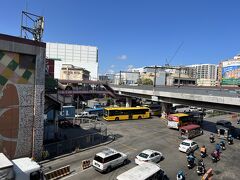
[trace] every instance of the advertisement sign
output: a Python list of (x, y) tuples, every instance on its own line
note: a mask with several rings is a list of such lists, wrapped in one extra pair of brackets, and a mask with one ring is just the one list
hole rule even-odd
[(238, 60), (229, 60), (231, 61), (226, 61), (222, 63), (222, 85), (240, 85), (240, 61)]

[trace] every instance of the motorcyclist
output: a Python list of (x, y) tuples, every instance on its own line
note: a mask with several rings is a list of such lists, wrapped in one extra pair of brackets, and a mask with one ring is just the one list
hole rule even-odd
[(201, 156), (201, 157), (205, 157), (207, 152), (205, 145), (203, 145), (200, 150)]
[(181, 169), (179, 172), (178, 170), (177, 176), (177, 180), (185, 180), (185, 175), (183, 171)]
[(215, 142), (214, 141), (214, 135), (215, 134), (211, 133), (209, 138), (211, 143)]
[(187, 158), (188, 163), (188, 167), (191, 167), (189, 168), (193, 167), (195, 159), (195, 157), (192, 153), (188, 155)]
[(225, 146), (225, 142), (223, 141), (220, 142), (220, 146), (224, 151), (226, 147)]
[(221, 149), (220, 144), (216, 144), (216, 150), (219, 154), (220, 150), (220, 147)]
[(200, 174), (204, 174), (205, 170), (205, 166), (202, 159), (201, 158), (198, 162), (198, 166), (197, 170), (198, 168), (198, 173)]
[(233, 144), (233, 139), (232, 135), (230, 135), (227, 137), (228, 143), (229, 144)]
[(220, 152), (216, 150), (211, 154), (212, 156), (213, 157), (217, 160), (221, 159), (220, 158)]

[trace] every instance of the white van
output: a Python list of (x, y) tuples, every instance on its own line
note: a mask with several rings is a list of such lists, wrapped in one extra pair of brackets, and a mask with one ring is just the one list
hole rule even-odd
[(115, 150), (111, 148), (107, 148), (107, 149), (102, 151), (102, 152), (97, 153), (95, 156), (92, 164), (95, 170), (102, 172), (109, 172), (113, 169), (112, 168), (122, 165), (126, 165), (128, 162), (128, 156), (125, 154), (121, 152)]
[(164, 173), (164, 172), (160, 167), (160, 166), (154, 163), (150, 162), (146, 162), (139, 165), (123, 173), (118, 176), (117, 176), (116, 180), (162, 180), (165, 178)]

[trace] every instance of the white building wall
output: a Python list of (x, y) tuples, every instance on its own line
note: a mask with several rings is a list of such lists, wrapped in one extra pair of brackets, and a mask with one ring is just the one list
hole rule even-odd
[(90, 71), (90, 79), (93, 80), (97, 80), (98, 78), (98, 51), (97, 47), (91, 46), (76, 45), (72, 44), (52, 43), (47, 43), (46, 50), (46, 56), (49, 58), (57, 59), (61, 59), (61, 61), (55, 61), (54, 74), (54, 78), (60, 78), (60, 73), (62, 65), (63, 64), (71, 64), (78, 67), (84, 68), (89, 71)]

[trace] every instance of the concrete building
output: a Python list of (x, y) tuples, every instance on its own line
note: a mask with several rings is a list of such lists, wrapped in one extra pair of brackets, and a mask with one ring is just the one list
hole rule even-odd
[[(166, 72), (161, 70), (161, 71), (159, 70), (157, 71), (156, 72), (156, 85), (165, 85), (166, 83)], [(151, 71), (153, 70), (148, 68), (145, 69), (144, 67), (145, 71), (146, 72), (141, 73), (141, 77), (142, 81), (144, 79), (151, 79), (154, 83), (154, 79), (155, 73)]]
[(62, 66), (62, 64), (71, 64), (74, 66), (83, 68), (89, 71), (90, 73), (90, 79), (93, 80), (97, 80), (98, 78), (98, 51), (97, 47), (91, 46), (76, 45), (72, 44), (52, 43), (47, 43), (46, 51), (46, 55), (48, 58), (59, 59), (62, 61), (56, 61), (55, 64), (55, 72), (54, 77), (59, 79), (60, 77), (60, 73)]
[(105, 81), (105, 82), (109, 81), (109, 79), (107, 75), (99, 75), (99, 80), (101, 81)]
[(216, 81), (217, 77), (217, 65), (213, 64), (197, 64), (193, 65), (190, 65), (186, 67), (192, 67), (196, 68), (196, 78), (199, 79), (215, 79)]
[(218, 84), (218, 82), (214, 79), (197, 79), (197, 86), (217, 86)]
[(138, 72), (131, 72), (123, 71), (125, 72), (120, 71), (122, 72), (115, 74), (114, 79), (114, 84), (123, 84), (134, 85), (136, 84), (137, 86), (138, 81), (140, 78), (140, 73)]
[(7, 155), (10, 159), (27, 156), (28, 157), (41, 158), (43, 143), (44, 104), (45, 86), (45, 50), (46, 44), (44, 43), (6, 35), (0, 34), (0, 151)]
[(62, 64), (62, 66), (60, 74), (60, 79), (67, 80), (81, 80), (79, 81), (85, 80), (89, 80), (89, 76), (90, 72), (87, 70), (83, 68), (77, 67), (70, 64)]
[(168, 86), (187, 85), (195, 85), (196, 83), (196, 77), (195, 68), (193, 67), (171, 67), (170, 69), (166, 68), (165, 71), (167, 72), (166, 81), (166, 85)]
[(194, 64), (186, 67), (191, 67), (195, 68), (196, 73), (197, 85), (200, 86), (215, 86), (219, 83), (217, 82), (218, 76), (218, 66), (214, 64)]

